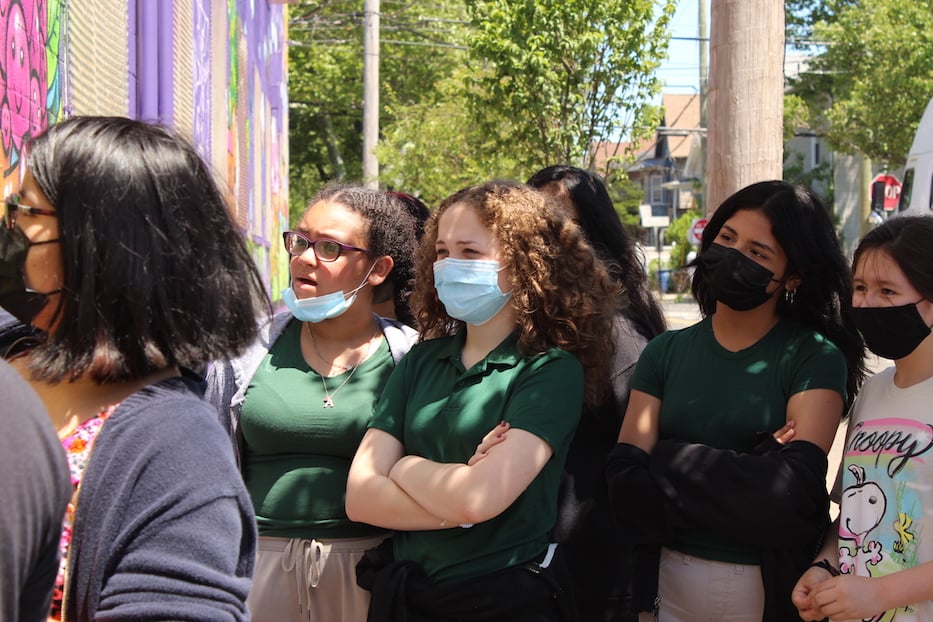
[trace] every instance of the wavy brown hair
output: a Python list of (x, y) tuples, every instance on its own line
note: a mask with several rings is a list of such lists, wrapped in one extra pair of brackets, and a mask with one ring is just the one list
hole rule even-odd
[(499, 248), (501, 265), (508, 268), (512, 277), (510, 303), (516, 308), (519, 333), (519, 345), (524, 355), (534, 355), (556, 347), (572, 353), (580, 360), (585, 372), (585, 404), (596, 405), (603, 399), (606, 387), (606, 371), (614, 353), (613, 322), (621, 292), (579, 229), (551, 198), (527, 186), (512, 182), (490, 182), (461, 190), (445, 199), (428, 221), (416, 261), (419, 276), (411, 299), (422, 339), (454, 334), (464, 324), (448, 315), (435, 290), (433, 267), (439, 217), (454, 204), (466, 204), (475, 210), (484, 226), (489, 229)]

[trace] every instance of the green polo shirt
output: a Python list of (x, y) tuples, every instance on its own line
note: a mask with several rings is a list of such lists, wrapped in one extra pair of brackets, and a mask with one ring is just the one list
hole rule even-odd
[(391, 434), (404, 444), (407, 453), (441, 463), (466, 463), (485, 434), (502, 421), (540, 437), (551, 446), (555, 453), (528, 487), (507, 510), (495, 518), (472, 527), (432, 531), (398, 532), (395, 537), (395, 559), (416, 561), (436, 581), (467, 579), (526, 562), (543, 553), (549, 540), (548, 533), (556, 519), (558, 485), (568, 448), (581, 412), (583, 389), (583, 368), (574, 355), (558, 349), (527, 357), (518, 351), (517, 334), (513, 334), (468, 371), (460, 360), (465, 335), (462, 331), (455, 336), (430, 340), (416, 345), (394, 370), (378, 403), (371, 426)]
[[(843, 355), (837, 347), (822, 335), (793, 320), (783, 319), (755, 344), (736, 353), (723, 348), (714, 337), (711, 316), (688, 328), (664, 333), (650, 342), (639, 359), (632, 380), (632, 388), (656, 397), (662, 401), (658, 435), (662, 439), (672, 438), (738, 452), (749, 452), (757, 444), (756, 433), (777, 431), (785, 422), (787, 403), (793, 394), (812, 389), (829, 389), (846, 398), (847, 366)], [(740, 547), (724, 532), (685, 531), (674, 534), (667, 545), (688, 554), (724, 562), (755, 564), (761, 559), (758, 550)]]

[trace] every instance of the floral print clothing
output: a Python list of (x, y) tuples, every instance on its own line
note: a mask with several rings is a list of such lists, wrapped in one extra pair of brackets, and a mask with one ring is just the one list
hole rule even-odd
[(61, 560), (54, 587), (51, 615), (52, 619), (61, 619), (61, 610), (63, 598), (69, 546), (71, 541), (77, 500), (77, 493), (86, 467), (90, 459), (92, 446), (104, 423), (112, 414), (119, 404), (115, 404), (80, 425), (61, 441), (66, 454), (74, 493), (68, 505), (63, 522), (62, 534), (60, 542)]

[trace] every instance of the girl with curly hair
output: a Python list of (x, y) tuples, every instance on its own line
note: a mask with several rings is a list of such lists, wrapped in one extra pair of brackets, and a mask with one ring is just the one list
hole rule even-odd
[[(549, 198), (523, 185), (505, 182), (492, 182), (463, 190), (444, 200), (427, 224), (419, 258), (420, 275), (412, 299), (423, 342), (412, 349), (390, 378), (351, 468), (346, 498), (349, 517), (396, 530), (390, 562), (375, 553), (357, 569), (361, 582), (374, 588), (369, 620), (401, 619), (401, 611), (419, 620), (467, 619), (537, 621), (572, 619), (573, 609), (561, 587), (560, 563), (547, 536), (556, 519), (557, 492), (564, 461), (584, 403), (598, 403), (605, 390), (605, 369), (612, 356), (612, 323), (619, 291), (576, 225)], [(508, 425), (509, 433), (483, 453), (476, 452), (488, 434), (501, 434)]]

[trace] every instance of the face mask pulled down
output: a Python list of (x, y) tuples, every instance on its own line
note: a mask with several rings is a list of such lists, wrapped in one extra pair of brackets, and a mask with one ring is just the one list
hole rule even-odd
[(702, 271), (707, 286), (716, 300), (737, 311), (745, 311), (753, 309), (763, 304), (772, 297), (773, 293), (766, 291), (771, 282), (784, 283), (774, 278), (774, 273), (747, 257), (738, 250), (717, 244), (713, 244), (699, 255), (699, 267)]
[(358, 293), (367, 283), (367, 279), (376, 265), (373, 264), (359, 285), (346, 295), (342, 289), (329, 294), (301, 299), (297, 298), (292, 288), (290, 287), (282, 291), (283, 302), (295, 318), (301, 321), (315, 323), (341, 316), (355, 301)]
[(440, 300), (451, 317), (473, 325), (481, 325), (487, 322), (499, 312), (509, 300), (511, 293), (503, 293), (498, 287), (498, 273), (501, 269), (497, 260), (467, 260), (451, 258), (445, 258), (433, 264), (436, 291)]

